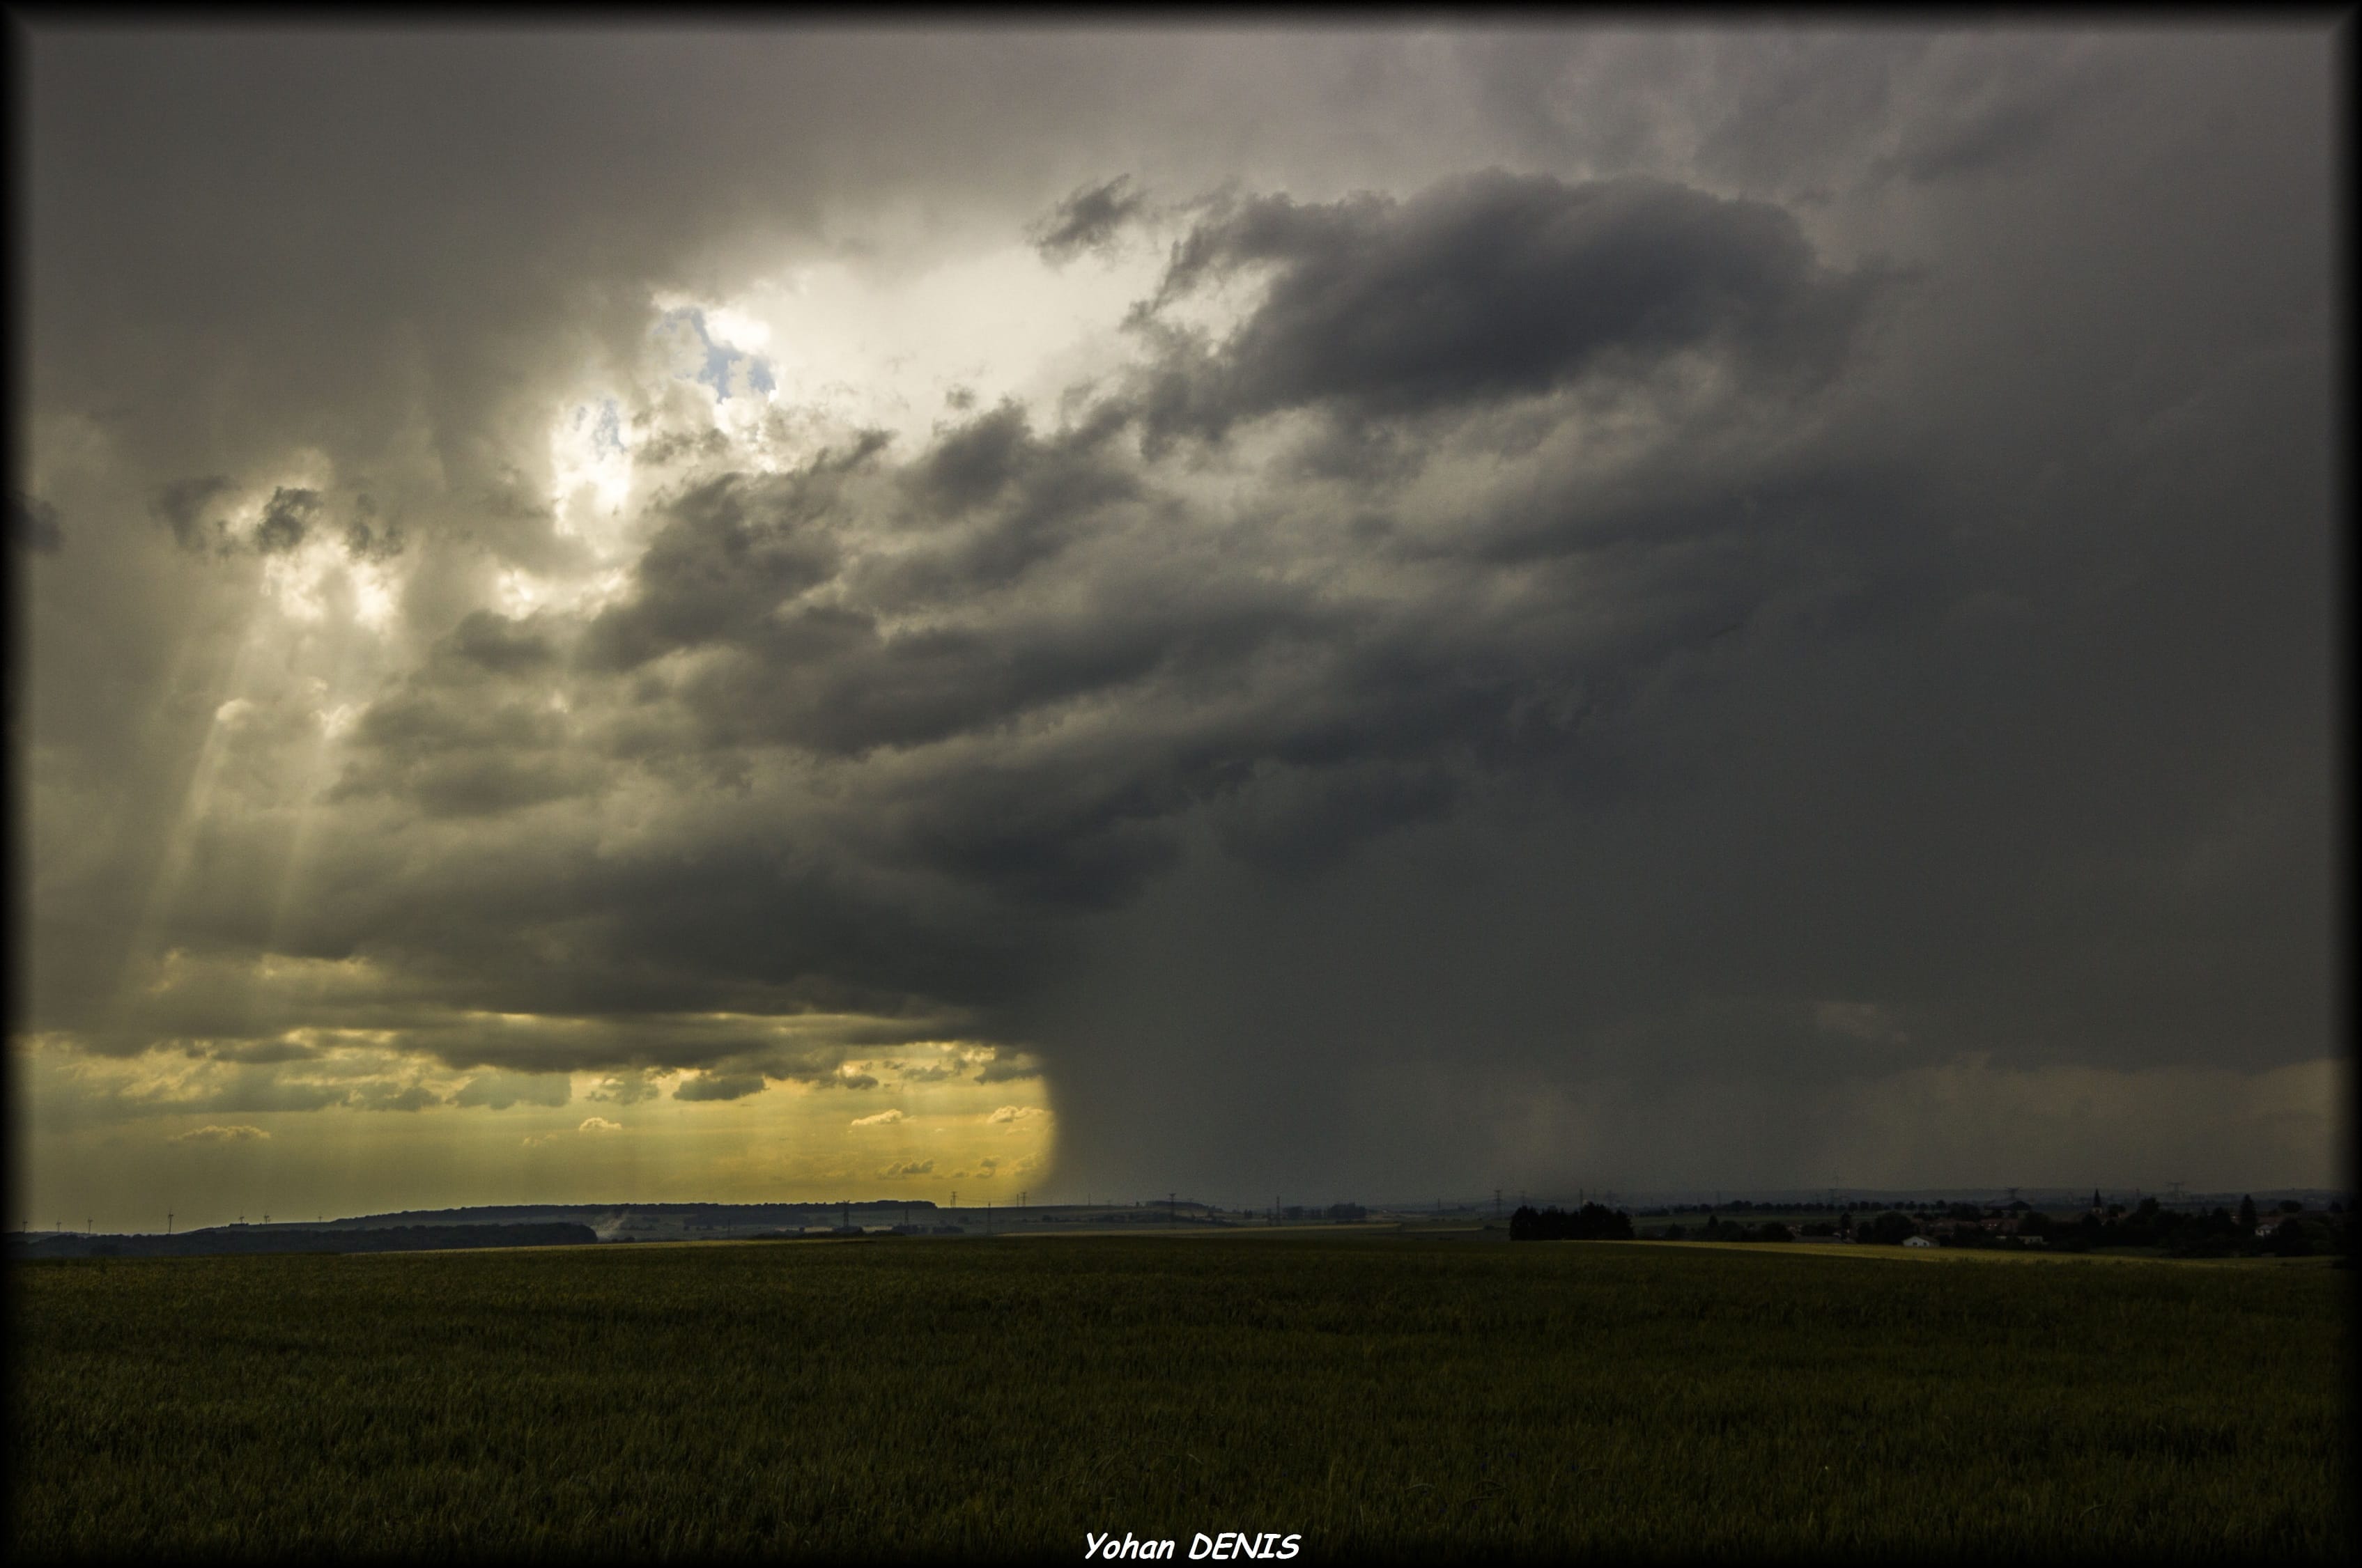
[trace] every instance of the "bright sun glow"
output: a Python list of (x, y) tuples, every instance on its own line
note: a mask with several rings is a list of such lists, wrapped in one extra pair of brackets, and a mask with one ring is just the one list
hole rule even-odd
[(391, 571), (383, 566), (370, 563), (354, 563), (348, 567), (353, 590), (355, 619), (374, 631), (383, 631), (390, 623), (396, 602), (396, 593)]
[(381, 632), (389, 624), (396, 603), (396, 587), (391, 569), (381, 564), (350, 560), (340, 541), (321, 532), (292, 549), (266, 557), (262, 564), (260, 591), (291, 622), (316, 626), (336, 617)]
[(621, 514), (630, 493), (633, 473), (631, 445), (616, 399), (602, 395), (574, 404), (563, 413), (551, 431), (550, 454), (557, 532), (584, 540), (604, 559), (613, 556), (622, 545)]
[(520, 569), (509, 568), (499, 570), (495, 579), (495, 596), (502, 614), (512, 619), (523, 618), (541, 607), (547, 598), (546, 587), (537, 577)]
[[(982, 408), (1011, 397), (1027, 406), (1038, 423), (1051, 421), (1060, 392), (1112, 370), (1129, 356), (1120, 326), (1132, 304), (1153, 293), (1164, 259), (1151, 248), (1109, 261), (1089, 257), (1055, 269), (1029, 246), (1011, 245), (907, 277), (881, 277), (834, 261), (792, 269), (720, 304), (664, 295), (656, 302), (662, 310), (700, 313), (705, 336), (712, 343), (758, 361), (774, 385), (760, 400), (774, 406), (822, 414), (833, 425), (890, 430), (905, 448), (923, 446), (939, 424), (959, 415), (951, 399), (965, 396)], [(717, 422), (728, 427), (739, 398), (717, 399)]]

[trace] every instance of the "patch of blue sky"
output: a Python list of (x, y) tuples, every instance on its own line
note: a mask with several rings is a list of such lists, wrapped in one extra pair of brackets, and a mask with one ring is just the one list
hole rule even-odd
[(757, 356), (713, 339), (707, 329), (703, 312), (694, 307), (683, 307), (664, 313), (655, 330), (661, 336), (693, 335), (693, 344), (685, 341), (683, 347), (694, 348), (697, 358), (693, 368), (675, 372), (682, 379), (690, 379), (713, 389), (719, 400), (726, 402), (734, 395), (760, 395), (773, 391), (777, 383), (770, 363)]
[(624, 451), (621, 407), (615, 397), (608, 396), (598, 401), (576, 405), (568, 423), (572, 430), (579, 435), (590, 425), (590, 441), (594, 457), (602, 458)]
[(597, 422), (593, 428), (591, 437), (593, 451), (600, 458), (625, 451), (620, 406), (615, 399), (610, 397), (601, 400)]

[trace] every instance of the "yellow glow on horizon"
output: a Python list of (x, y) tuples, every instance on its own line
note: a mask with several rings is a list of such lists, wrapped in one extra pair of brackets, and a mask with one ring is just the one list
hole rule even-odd
[[(20, 1039), (14, 1048), (47, 1172), (74, 1187), (83, 1205), (110, 1211), (159, 1194), (293, 1213), (322, 1206), (344, 1214), (510, 1202), (826, 1201), (848, 1197), (977, 1201), (1017, 1185), (1039, 1188), (1054, 1170), (1056, 1120), (1043, 1077), (977, 1082), (981, 1065), (1010, 1056), (971, 1042), (902, 1045), (845, 1064), (867, 1071), (814, 1081), (778, 1080), (731, 1099), (680, 1099), (695, 1072), (518, 1074), (452, 1067), (404, 1043), (400, 1032), (304, 1025), (280, 1037), (304, 1055), (242, 1061), (237, 1043), (167, 1043), (128, 1058), (98, 1055), (66, 1035)], [(230, 1219), (184, 1209), (183, 1225)], [(111, 1223), (149, 1228), (128, 1215)]]

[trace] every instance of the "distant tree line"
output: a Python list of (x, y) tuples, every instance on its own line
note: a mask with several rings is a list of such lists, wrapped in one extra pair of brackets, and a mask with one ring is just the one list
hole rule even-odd
[[(1757, 1211), (1784, 1213), (1837, 1212), (1844, 1206), (1838, 1202), (1813, 1199), (1788, 1201), (1731, 1199), (1727, 1201), (1717, 1200), (1716, 1207), (1717, 1211), (1743, 1212)], [(1682, 1211), (1681, 1206), (1639, 1209), (1642, 1215), (1661, 1215)]]
[[(2307, 1214), (2293, 1198), (2278, 1202), (2268, 1228), (2252, 1198), (2243, 1198), (2235, 1213), (2220, 1206), (2209, 1211), (2172, 1209), (2149, 1197), (2129, 1210), (2120, 1204), (2101, 1205), (2095, 1193), (2092, 1211), (2064, 1220), (2015, 1202), (2005, 1210), (1957, 1202), (1933, 1206), (1915, 1214), (1891, 1209), (1857, 1221), (1849, 1209), (1833, 1221), (1805, 1221), (1798, 1231), (1773, 1219), (1751, 1224), (1709, 1212), (1703, 1223), (1688, 1230), (1677, 1223), (1649, 1227), (1639, 1239), (1762, 1243), (1844, 1237), (1859, 1243), (1898, 1246), (1917, 1236), (1946, 1247), (2011, 1250), (2031, 1247), (2074, 1252), (2103, 1248), (2157, 1248), (2173, 1257), (2306, 1256), (2335, 1252), (2342, 1266), (2352, 1266), (2362, 1216), (2333, 1202), (2325, 1214)], [(1510, 1220), (1512, 1239), (1635, 1239), (1629, 1217), (1594, 1202), (1573, 1211), (1521, 1206)], [(1773, 1208), (1739, 1200), (1726, 1206), (1736, 1211)], [(1817, 1205), (1785, 1206), (1809, 1211)]]
[(2259, 1219), (2252, 1198), (2243, 1198), (2236, 1215), (2221, 1206), (2206, 1212), (2167, 1209), (2149, 1197), (2127, 1213), (2118, 1205), (2067, 1221), (2035, 1213), (2019, 1222), (2022, 1235), (2043, 1235), (2052, 1247), (2077, 1250), (2103, 1247), (2161, 1247), (2171, 1256), (2307, 1256), (2330, 1250), (2351, 1250), (2352, 1216), (2337, 1226), (2318, 1219), (2304, 1219), (2284, 1207), (2268, 1235), (2257, 1236)]
[[(2032, 1209), (2017, 1215), (2010, 1231), (1997, 1232), (1981, 1228), (1981, 1219), (2007, 1218), (1995, 1212), (1981, 1215), (1970, 1205), (1952, 1205), (1915, 1217), (1895, 1211), (1884, 1212), (1852, 1228), (1856, 1242), (1893, 1245), (1922, 1233), (1944, 1247), (2007, 1249), (2036, 1243), (2053, 1251), (2081, 1252), (2102, 1248), (2157, 1248), (2175, 1257), (2306, 1256), (2334, 1251), (2351, 1255), (2355, 1243), (2355, 1217), (2337, 1209), (2326, 1216), (2304, 1216), (2293, 1199), (2281, 1202), (2268, 1234), (2258, 1235), (2260, 1217), (2251, 1197), (2243, 1198), (2236, 1213), (2219, 1206), (2210, 1211), (2169, 1209), (2152, 1196), (2128, 1211), (2122, 1204), (2111, 1204), (2067, 1220)], [(1936, 1228), (1948, 1220), (1949, 1230)]]
[(1522, 1204), (1511, 1216), (1510, 1231), (1512, 1240), (1634, 1240), (1634, 1232), (1628, 1215), (1595, 1202), (1587, 1202), (1571, 1213), (1554, 1206), (1539, 1210)]

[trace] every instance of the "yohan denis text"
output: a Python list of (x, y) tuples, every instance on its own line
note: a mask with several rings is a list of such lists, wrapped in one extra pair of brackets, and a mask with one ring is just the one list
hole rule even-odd
[[(1299, 1551), (1300, 1534), (1253, 1533), (1224, 1531), (1211, 1538), (1201, 1532), (1192, 1535), (1189, 1560), (1294, 1559)], [(1128, 1532), (1120, 1541), (1112, 1536), (1090, 1532), (1087, 1538), (1086, 1558), (1148, 1560), (1173, 1560), (1176, 1542), (1171, 1540), (1137, 1540)]]

